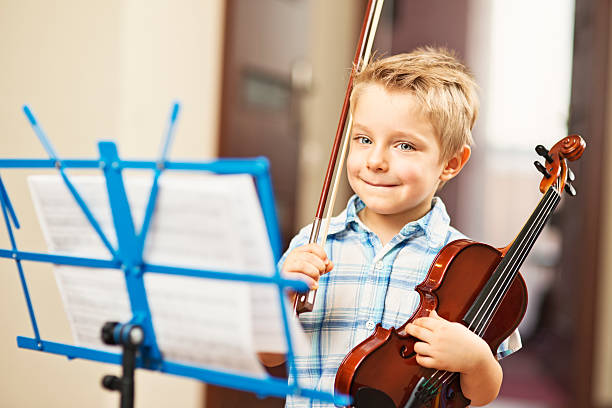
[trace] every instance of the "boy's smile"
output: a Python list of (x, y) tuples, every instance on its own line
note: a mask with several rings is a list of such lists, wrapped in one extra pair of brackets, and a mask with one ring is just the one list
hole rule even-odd
[(440, 183), (453, 177), (445, 172), (449, 164), (441, 160), (441, 149), (438, 135), (430, 121), (420, 108), (419, 102), (415, 96), (409, 92), (389, 91), (377, 84), (368, 84), (359, 93), (353, 112), (354, 120), (347, 163), (347, 172), (350, 185), (367, 207), (358, 215), (370, 228), (377, 229), (375, 224), (383, 222), (389, 226), (389, 222), (395, 225), (396, 233), (407, 223), (419, 219), (431, 209), (431, 201)]

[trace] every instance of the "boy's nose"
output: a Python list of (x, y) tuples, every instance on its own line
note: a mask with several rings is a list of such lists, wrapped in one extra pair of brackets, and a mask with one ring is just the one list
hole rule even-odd
[(386, 171), (388, 168), (388, 162), (386, 157), (385, 152), (381, 151), (381, 149), (373, 149), (368, 156), (366, 164), (369, 169), (373, 171)]

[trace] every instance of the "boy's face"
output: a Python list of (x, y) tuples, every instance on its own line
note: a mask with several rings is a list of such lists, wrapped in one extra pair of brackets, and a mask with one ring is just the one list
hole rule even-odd
[(367, 206), (364, 211), (382, 215), (400, 216), (406, 223), (420, 218), (430, 210), (432, 199), (441, 180), (445, 164), (440, 159), (440, 145), (436, 131), (428, 119), (420, 110), (416, 97), (406, 92), (390, 92), (378, 84), (368, 84), (362, 90), (353, 111), (354, 124), (352, 130), (349, 155), (347, 161), (347, 172), (350, 185)]

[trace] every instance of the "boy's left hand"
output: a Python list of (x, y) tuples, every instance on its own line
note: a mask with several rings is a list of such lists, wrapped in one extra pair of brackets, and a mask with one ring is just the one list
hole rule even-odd
[(432, 310), (429, 317), (418, 318), (413, 322), (406, 325), (405, 332), (421, 340), (414, 345), (414, 350), (417, 354), (416, 359), (417, 363), (424, 367), (462, 373), (468, 373), (479, 368), (485, 359), (491, 359), (492, 355), (490, 348), (486, 342), (462, 324), (448, 321), (437, 315), (436, 311)]

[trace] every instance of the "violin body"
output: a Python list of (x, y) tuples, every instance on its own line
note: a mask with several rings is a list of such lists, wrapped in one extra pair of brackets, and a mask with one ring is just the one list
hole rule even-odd
[[(436, 388), (433, 394), (415, 401), (415, 387), (423, 385), (424, 380), (439, 374), (437, 370), (425, 368), (418, 365), (414, 351), (414, 343), (419, 340), (409, 335), (401, 335), (406, 324), (420, 317), (428, 316), (433, 309), (444, 319), (465, 324), (462, 319), (503, 258), (504, 252), (485, 244), (463, 239), (454, 241), (446, 245), (435, 258), (425, 279), (416, 289), (421, 297), (420, 305), (408, 322), (399, 328), (384, 329), (379, 323), (374, 334), (355, 347), (342, 362), (336, 376), (335, 392), (353, 396), (357, 407), (395, 408), (400, 407), (466, 407), (470, 402), (461, 393), (458, 375), (451, 376), (445, 371), (448, 382)], [(523, 278), (517, 273), (482, 336), (495, 354), (499, 346), (516, 328), (525, 314), (527, 303), (527, 290)]]

